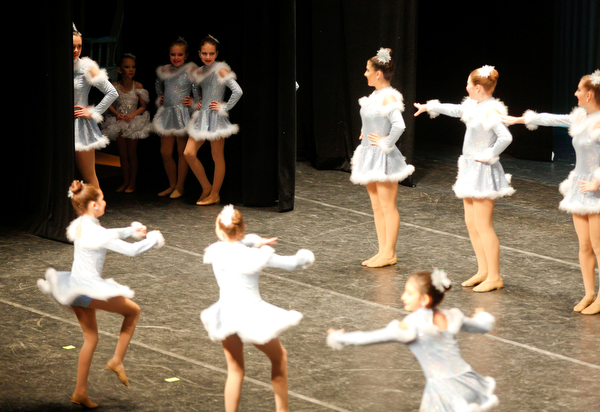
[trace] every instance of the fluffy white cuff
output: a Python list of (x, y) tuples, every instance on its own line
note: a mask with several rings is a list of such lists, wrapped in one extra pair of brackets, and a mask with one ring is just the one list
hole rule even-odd
[(136, 221), (131, 223), (130, 227), (134, 229), (133, 235), (131, 237), (136, 240), (142, 240), (143, 238), (143, 237), (138, 235), (137, 233), (137, 229), (141, 228), (143, 225), (139, 222)]
[(435, 111), (437, 107), (441, 104), (439, 100), (435, 99), (433, 100), (428, 100), (426, 104), (429, 116), (433, 119), (434, 118), (440, 115), (439, 114), (439, 113)]
[(102, 114), (101, 114), (95, 110), (95, 106), (88, 106), (88, 111), (90, 114), (92, 118), (93, 121), (97, 123), (101, 123), (103, 121), (103, 117)]
[(156, 242), (155, 248), (160, 248), (164, 246), (165, 242), (164, 238), (161, 232), (154, 230), (156, 231), (152, 231), (147, 234), (147, 238)]
[(228, 117), (228, 112), (224, 103), (220, 104), (218, 111), (219, 116), (224, 117)]
[(312, 251), (305, 249), (301, 249), (296, 253), (296, 257), (298, 258), (300, 264), (300, 268), (303, 269), (307, 268), (313, 265), (315, 261), (315, 257)]
[[(600, 127), (597, 127), (594, 125), (595, 128), (590, 132), (590, 139), (593, 141), (600, 142)], [(600, 126), (600, 124), (598, 125)]]
[(344, 333), (345, 332), (339, 331), (334, 331), (330, 333), (328, 333), (326, 342), (329, 347), (335, 350), (342, 350), (345, 346), (342, 342), (338, 342), (336, 338)]
[(532, 124), (530, 123), (532, 122), (534, 117), (537, 116), (537, 112), (536, 112), (532, 110), (526, 110), (523, 115), (525, 123), (525, 126), (530, 130), (536, 130), (538, 127), (538, 125)]
[(489, 148), (485, 150), (480, 154), (472, 156), (477, 159), (477, 161), (489, 164), (493, 164), (498, 162), (499, 161), (499, 157), (498, 156), (494, 156), (493, 151), (491, 148)]

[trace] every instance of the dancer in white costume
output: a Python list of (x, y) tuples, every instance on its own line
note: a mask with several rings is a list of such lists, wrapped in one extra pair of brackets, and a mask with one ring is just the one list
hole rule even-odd
[(405, 310), (412, 312), (401, 321), (395, 320), (382, 329), (366, 332), (347, 332), (329, 329), (326, 343), (332, 348), (340, 350), (349, 345), (366, 345), (390, 342), (405, 343), (419, 362), (427, 380), (420, 407), (421, 412), (441, 411), (448, 412), (480, 412), (487, 411), (498, 405), (498, 397), (494, 395), (495, 381), (492, 377), (484, 377), (475, 372), (468, 363), (463, 360), (457, 342), (458, 332), (487, 333), (493, 328), (496, 319), (479, 307), (472, 318), (468, 318), (458, 309), (438, 309), (446, 291), (451, 288), (451, 283), (445, 272), (436, 269), (432, 272), (417, 272), (408, 278), (402, 298)]
[(361, 263), (368, 267), (382, 267), (397, 264), (396, 248), (400, 219), (396, 201), (398, 193), (398, 183), (414, 172), (414, 167), (406, 163), (396, 144), (405, 129), (402, 113), (404, 109), (403, 97), (397, 90), (391, 87), (390, 82), (394, 72), (395, 66), (390, 54), (392, 50), (381, 48), (375, 56), (368, 60), (364, 75), (367, 79), (368, 85), (376, 89), (369, 97), (364, 97), (359, 100), (362, 125), (360, 138), (361, 142), (354, 152), (351, 163), (352, 167), (350, 179), (353, 183), (365, 185), (371, 201), (378, 242), (378, 253)]
[(568, 127), (576, 155), (576, 163), (575, 168), (558, 188), (564, 197), (559, 206), (561, 210), (572, 214), (575, 228), (579, 242), (579, 257), (585, 292), (583, 299), (574, 307), (574, 311), (586, 314), (600, 314), (600, 290), (596, 298), (595, 277), (596, 262), (600, 257), (600, 70), (596, 70), (593, 74), (584, 76), (579, 83), (575, 95), (578, 100), (578, 106), (569, 115), (558, 115), (546, 113), (537, 113), (528, 109), (521, 117), (504, 116), (504, 121), (508, 124), (525, 124), (528, 128), (533, 130), (540, 126)]
[[(154, 247), (161, 247), (165, 242), (159, 231), (146, 232), (146, 227), (135, 221), (130, 227), (118, 229), (106, 229), (99, 225), (98, 218), (104, 214), (106, 203), (101, 190), (95, 186), (74, 180), (69, 190), (74, 208), (80, 216), (70, 224), (67, 230), (67, 236), (74, 244), (74, 258), (71, 272), (58, 272), (51, 268), (46, 271), (45, 280), (39, 278), (38, 286), (41, 291), (52, 296), (60, 304), (72, 308), (82, 328), (84, 340), (79, 356), (76, 388), (70, 400), (87, 408), (98, 407), (87, 395), (87, 381), (93, 355), (98, 342), (98, 329), (96, 321), (96, 309), (121, 314), (124, 318), (114, 355), (106, 365), (108, 369), (116, 373), (120, 381), (125, 385), (129, 385), (123, 364), (123, 360), (135, 329), (140, 313), (140, 307), (130, 299), (134, 296), (134, 292), (126, 286), (121, 285), (112, 279), (103, 279), (101, 276), (107, 249), (133, 257)], [(120, 240), (128, 237), (147, 238), (134, 243), (130, 243)]]
[[(200, 42), (199, 55), (204, 65), (191, 73), (196, 89), (194, 96), (201, 96), (201, 100), (197, 105), (197, 109), (188, 125), (188, 132), (189, 136), (184, 154), (189, 165), (202, 187), (202, 193), (197, 202), (198, 205), (207, 205), (220, 203), (220, 191), (225, 175), (225, 162), (224, 153), (225, 139), (230, 136), (239, 132), (238, 124), (231, 124), (228, 118), (229, 112), (239, 100), (243, 94), (242, 90), (236, 81), (236, 75), (226, 63), (216, 61), (219, 51), (219, 42), (213, 37), (209, 35)], [(210, 141), (212, 158), (214, 162), (214, 174), (212, 184), (208, 179), (204, 167), (197, 156), (198, 151), (206, 140)], [(226, 88), (231, 89), (231, 95), (226, 103), (224, 100)]]
[(102, 125), (103, 130), (109, 139), (116, 140), (119, 151), (120, 163), (124, 178), (124, 183), (115, 191), (120, 192), (131, 193), (135, 191), (138, 166), (137, 149), (137, 143), (139, 139), (146, 139), (153, 129), (147, 107), (149, 100), (149, 93), (142, 84), (134, 80), (136, 72), (136, 59), (134, 55), (126, 53), (121, 58), (117, 69), (121, 79), (113, 84), (118, 93), (119, 97), (109, 108), (110, 116), (106, 117)]
[[(95, 168), (95, 150), (105, 148), (109, 143), (109, 139), (102, 134), (98, 125), (103, 119), (102, 115), (118, 96), (117, 92), (110, 82), (106, 71), (99, 68), (97, 63), (86, 57), (80, 58), (82, 50), (82, 35), (73, 24), (74, 102), (74, 113), (75, 163), (85, 182), (100, 187)], [(104, 95), (103, 99), (95, 106), (88, 106), (88, 98), (92, 86), (98, 88)]]
[(220, 241), (211, 245), (205, 250), (204, 263), (211, 264), (220, 290), (219, 301), (201, 312), (201, 319), (210, 339), (222, 343), (228, 367), (228, 373), (225, 388), (225, 408), (227, 412), (237, 411), (239, 406), (244, 370), (243, 343), (251, 343), (267, 355), (272, 364), (271, 379), (275, 396), (276, 408), (278, 412), (288, 412), (287, 371), (287, 354), (278, 337), (281, 333), (300, 322), (302, 314), (294, 310), (286, 310), (270, 304), (262, 300), (259, 290), (259, 274), (264, 268), (271, 267), (289, 270), (306, 268), (314, 264), (314, 256), (311, 251), (302, 249), (292, 256), (282, 256), (275, 254), (273, 249), (266, 245), (275, 243), (276, 238), (264, 239), (256, 235), (245, 236), (245, 224), (241, 213), (228, 204), (217, 217), (215, 231)]
[(415, 116), (427, 111), (432, 118), (440, 114), (460, 118), (466, 125), (466, 130), (462, 153), (458, 161), (458, 176), (453, 188), (457, 197), (463, 200), (465, 221), (477, 261), (478, 269), (476, 274), (461, 284), (466, 287), (473, 287), (474, 292), (487, 292), (502, 288), (504, 284), (500, 271), (500, 244), (493, 226), (493, 212), (496, 199), (513, 194), (515, 190), (510, 186), (510, 175), (505, 174), (499, 160), (500, 155), (512, 141), (512, 136), (501, 120), (501, 115), (506, 115), (507, 110), (503, 103), (493, 97), (499, 74), (493, 66), (484, 66), (475, 70), (469, 75), (466, 88), (469, 96), (460, 104), (442, 104), (437, 100), (428, 101), (427, 104), (414, 103), (417, 110)]

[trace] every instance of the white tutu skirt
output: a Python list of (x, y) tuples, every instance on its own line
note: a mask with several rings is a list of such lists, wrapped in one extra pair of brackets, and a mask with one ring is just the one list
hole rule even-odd
[(103, 135), (98, 125), (94, 120), (83, 117), (75, 118), (74, 125), (75, 149), (77, 151), (81, 151), (98, 150), (106, 147), (109, 143), (109, 139)]
[(117, 120), (117, 118), (113, 116), (106, 116), (102, 126), (103, 133), (111, 140), (115, 140), (119, 137), (130, 139), (146, 139), (153, 130), (153, 126), (151, 122), (149, 113), (146, 111), (143, 113), (136, 116), (128, 122), (121, 120)]
[(186, 128), (190, 118), (189, 108), (180, 104), (178, 105), (165, 107), (164, 105), (160, 107), (154, 117), (153, 124), (156, 133), (163, 136), (183, 136), (188, 134)]
[(386, 153), (378, 146), (361, 144), (356, 148), (351, 161), (352, 169), (350, 179), (354, 184), (360, 184), (364, 185), (374, 182), (398, 182), (402, 181), (413, 173), (415, 169), (413, 165), (407, 165), (400, 151), (395, 146), (390, 153)]
[(72, 276), (71, 272), (63, 271), (58, 272), (51, 268), (46, 271), (45, 279), (38, 279), (38, 288), (44, 293), (50, 295), (59, 303), (66, 306), (70, 306), (79, 296), (87, 296), (93, 299), (102, 300), (107, 300), (112, 297), (121, 296), (128, 298), (133, 298), (135, 292), (128, 287), (122, 285), (111, 279), (104, 279), (99, 276), (80, 277)]
[(589, 192), (579, 192), (578, 181), (593, 181), (593, 174), (577, 175), (572, 171), (569, 175), (567, 179), (560, 184), (559, 190), (564, 197), (559, 205), (559, 209), (572, 214), (588, 215), (600, 213), (600, 190)]
[(287, 329), (298, 324), (304, 315), (294, 310), (285, 310), (261, 300), (249, 304), (242, 304), (236, 303), (235, 307), (231, 307), (231, 303), (226, 305), (219, 301), (202, 311), (200, 316), (204, 326), (211, 340), (220, 342), (230, 335), (237, 334), (244, 343), (264, 344), (277, 337)]
[(451, 378), (428, 379), (421, 402), (420, 412), (438, 411), (451, 412), (484, 412), (490, 410), (499, 404), (499, 400), (494, 393), (496, 384), (494, 379), (490, 377), (483, 377), (475, 372), (471, 371)]
[(188, 135), (197, 141), (204, 140), (215, 140), (228, 137), (239, 132), (239, 126), (230, 122), (227, 116), (223, 116), (217, 111), (202, 108), (201, 110), (194, 112), (191, 120), (188, 125)]
[(516, 190), (510, 186), (511, 174), (505, 174), (500, 162), (490, 164), (477, 161), (461, 155), (458, 161), (458, 176), (453, 188), (455, 195), (459, 198), (495, 199), (512, 195)]

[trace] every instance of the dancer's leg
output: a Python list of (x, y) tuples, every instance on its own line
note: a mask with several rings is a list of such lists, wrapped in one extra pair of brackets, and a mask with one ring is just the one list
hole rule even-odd
[[(589, 235), (595, 257), (597, 262), (600, 255), (600, 214), (594, 214), (592, 215), (588, 215)], [(588, 314), (588, 315), (600, 313), (600, 288), (599, 290), (595, 301), (586, 308), (581, 311), (582, 314)], [(591, 275), (591, 280), (588, 280), (589, 286), (593, 291), (595, 288), (595, 270)]]
[(95, 310), (90, 308), (78, 307), (72, 307), (76, 315), (82, 329), (84, 337), (84, 342), (80, 351), (79, 356), (76, 388), (72, 396), (72, 402), (84, 405), (89, 408), (94, 408), (98, 406), (90, 400), (87, 393), (87, 384), (89, 372), (94, 352), (98, 342), (98, 331)]
[(254, 345), (260, 350), (267, 355), (272, 364), (271, 379), (274, 391), (276, 407), (276, 412), (289, 412), (288, 389), (287, 362), (287, 352), (278, 338), (276, 338), (263, 345)]
[(585, 293), (583, 299), (574, 307), (574, 311), (580, 312), (587, 307), (594, 301), (595, 295), (595, 278), (596, 256), (592, 244), (590, 227), (588, 215), (583, 215), (573, 214), (573, 222), (578, 237), (579, 245), (579, 259)]
[(160, 151), (164, 167), (169, 183), (169, 188), (163, 191), (158, 194), (160, 196), (169, 196), (175, 189), (177, 182), (177, 166), (173, 157), (173, 151), (175, 143), (175, 136), (161, 136), (161, 144)]
[(385, 217), (382, 210), (377, 192), (378, 187), (375, 181), (366, 185), (367, 191), (369, 195), (371, 202), (374, 217), (374, 221), (378, 243), (378, 252), (370, 258), (362, 262), (362, 265), (367, 266), (372, 261), (379, 257), (385, 248), (386, 231), (385, 222)]
[(500, 246), (499, 241), (493, 226), (493, 216), (495, 201), (492, 199), (473, 199), (474, 214), (476, 230), (479, 235), (486, 259), (488, 272), (486, 280), (473, 289), (476, 292), (487, 292), (504, 287), (500, 272)]
[(130, 167), (128, 149), (127, 144), (127, 140), (131, 140), (119, 136), (116, 140), (117, 145), (119, 153), (120, 165), (123, 175), (123, 183), (120, 187), (115, 190), (118, 192), (123, 192), (129, 186), (130, 180)]
[(224, 393), (225, 397), (225, 408), (226, 412), (237, 412), (241, 396), (241, 391), (244, 374), (244, 367), (243, 344), (240, 338), (236, 335), (230, 335), (224, 340), (222, 342), (228, 370)]
[(482, 242), (475, 223), (475, 212), (472, 198), (467, 198), (463, 199), (464, 213), (464, 219), (472, 246), (476, 257), (478, 268), (477, 273), (469, 279), (463, 282), (461, 285), (469, 287), (477, 285), (484, 281), (488, 275), (488, 267)]
[[(176, 140), (178, 155), (177, 173), (176, 186), (176, 192), (177, 190), (181, 196), (184, 192), (185, 181), (189, 167), (184, 155), (184, 151), (187, 143), (188, 137), (186, 136), (177, 136)], [(175, 197), (173, 193), (170, 197)]]
[(129, 184), (125, 190), (125, 192), (130, 193), (136, 190), (136, 186), (137, 175), (138, 169), (138, 164), (137, 149), (138, 139), (126, 139), (126, 147), (129, 166)]
[(94, 149), (86, 151), (75, 151), (75, 162), (84, 182), (95, 186), (99, 188), (99, 181), (96, 174), (95, 165), (95, 151)]
[(226, 167), (224, 153), (225, 139), (219, 139), (210, 141), (211, 149), (211, 154), (215, 165), (213, 181), (212, 188), (209, 198), (218, 198), (220, 190), (222, 186), (224, 180)]
[(395, 264), (397, 260), (396, 255), (396, 250), (397, 240), (400, 223), (400, 218), (396, 202), (398, 191), (398, 182), (376, 182), (378, 202), (383, 218), (384, 234), (383, 247), (378, 254), (379, 256), (366, 265), (370, 267), (381, 267)]
[(208, 197), (211, 191), (212, 187), (208, 179), (204, 168), (197, 156), (198, 151), (205, 141), (205, 140), (197, 141), (189, 136), (184, 152), (185, 158), (189, 166), (198, 180), (202, 188), (202, 193), (198, 201), (200, 201)]

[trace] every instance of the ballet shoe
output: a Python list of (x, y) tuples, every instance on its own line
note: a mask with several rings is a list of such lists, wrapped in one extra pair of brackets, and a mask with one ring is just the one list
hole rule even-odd
[(172, 199), (176, 199), (182, 197), (184, 193), (184, 191), (179, 191), (178, 189), (174, 189), (172, 193), (171, 193), (169, 197)]
[(503, 288), (504, 284), (502, 279), (491, 281), (493, 280), (486, 280), (481, 283), (473, 288), (474, 293), (475, 292), (489, 292), (494, 290)]
[(202, 206), (216, 204), (220, 203), (220, 196), (217, 195), (216, 197), (212, 197), (212, 199), (210, 196), (202, 200), (200, 200), (195, 204)]
[(483, 282), (487, 279), (487, 275), (483, 275), (477, 274), (462, 283), (461, 285), (465, 287), (472, 287), (477, 285)]
[(136, 188), (134, 187), (126, 187), (128, 188), (123, 191), (126, 193), (131, 193), (135, 192)]
[(378, 268), (387, 266), (394, 265), (397, 263), (397, 257), (395, 254), (393, 257), (389, 258), (380, 258), (382, 257), (373, 260), (367, 263), (366, 266), (370, 268)]
[(106, 367), (111, 371), (117, 374), (118, 378), (125, 386), (129, 386), (129, 382), (127, 377), (125, 371), (123, 364), (116, 364), (112, 359), (107, 362)]
[(379, 255), (377, 254), (362, 262), (361, 263), (362, 266), (366, 266), (372, 261), (376, 259)]
[(73, 393), (73, 394), (71, 398), (71, 402), (82, 406), (89, 409), (97, 408), (98, 406), (97, 404), (92, 401), (91, 400), (87, 395), (83, 396)]
[(127, 184), (126, 186), (125, 184), (121, 186), (115, 190), (115, 192), (120, 193), (125, 191), (127, 186)]
[(590, 305), (581, 311), (581, 314), (590, 315), (592, 315), (600, 313), (600, 298), (598, 298)]
[(588, 298), (584, 297), (573, 309), (574, 312), (581, 312), (593, 303), (595, 299), (595, 296)]
[(171, 195), (174, 191), (176, 189), (172, 188), (169, 188), (157, 194), (159, 195), (157, 196), (164, 197)]

